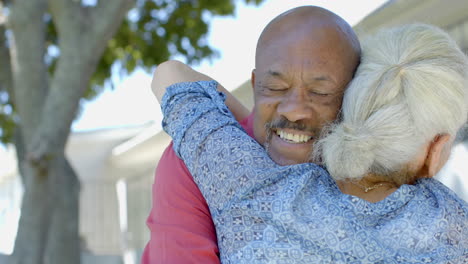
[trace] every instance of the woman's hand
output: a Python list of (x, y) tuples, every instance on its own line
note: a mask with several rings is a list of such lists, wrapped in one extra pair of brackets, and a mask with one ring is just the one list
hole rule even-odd
[[(176, 83), (186, 82), (207, 81), (213, 80), (212, 78), (194, 70), (187, 65), (178, 61), (172, 60), (161, 63), (156, 69), (153, 75), (153, 79), (151, 85), (152, 90), (160, 104), (167, 87), (168, 87)], [(233, 114), (237, 121), (240, 121), (246, 118), (249, 114), (249, 110), (242, 105), (232, 94), (219, 84), (218, 85), (218, 91), (223, 92), (226, 96), (226, 104)]]
[(160, 103), (165, 92), (168, 87), (176, 83), (187, 82), (206, 81), (213, 80), (213, 79), (205, 75), (194, 70), (185, 64), (179, 61), (171, 60), (162, 63), (158, 65), (153, 75), (153, 79), (151, 85), (152, 90), (155, 95)]

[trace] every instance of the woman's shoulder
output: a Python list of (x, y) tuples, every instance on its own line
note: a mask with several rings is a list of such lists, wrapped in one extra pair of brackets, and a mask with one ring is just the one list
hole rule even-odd
[[(410, 239), (400, 241), (401, 244), (419, 254), (425, 254), (436, 263), (448, 263), (463, 257), (468, 246), (468, 230), (466, 226), (468, 222), (468, 207), (467, 203), (458, 197), (455, 193), (438, 181), (434, 179), (422, 179), (417, 181), (414, 185), (404, 185), (399, 188), (409, 190), (411, 198), (401, 207), (395, 211), (395, 221), (390, 221), (397, 232), (394, 233), (396, 238), (403, 233), (407, 233)], [(414, 245), (413, 241), (420, 241)]]
[(434, 220), (439, 220), (447, 223), (452, 226), (466, 227), (468, 220), (468, 203), (462, 199), (454, 192), (436, 179), (421, 179), (415, 185), (415, 196), (413, 199), (413, 204), (417, 204), (419, 207), (419, 211), (427, 214), (431, 214)]
[(430, 178), (422, 179), (418, 181), (415, 185), (418, 191), (417, 193), (421, 198), (434, 199), (441, 204), (449, 203), (450, 204), (455, 205), (461, 209), (468, 213), (468, 203), (460, 197), (452, 190), (436, 179)]

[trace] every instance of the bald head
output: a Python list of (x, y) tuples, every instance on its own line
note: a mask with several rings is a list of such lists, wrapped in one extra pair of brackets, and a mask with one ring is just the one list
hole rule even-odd
[[(334, 35), (334, 39), (330, 38), (322, 39), (326, 45), (335, 45), (340, 44), (350, 51), (349, 58), (357, 67), (361, 51), (359, 41), (356, 35), (350, 25), (340, 17), (326, 9), (315, 6), (301, 6), (287, 11), (281, 14), (271, 21), (265, 28), (261, 34), (257, 44), (256, 55), (256, 62), (264, 47), (279, 40), (289, 39), (292, 41), (310, 40), (319, 37), (323, 37), (324, 34)], [(335, 40), (342, 42), (340, 43), (334, 43)], [(327, 43), (324, 41), (332, 41)]]

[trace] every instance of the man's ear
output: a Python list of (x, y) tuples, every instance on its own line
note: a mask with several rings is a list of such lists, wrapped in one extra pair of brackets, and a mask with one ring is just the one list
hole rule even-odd
[(426, 167), (427, 173), (426, 177), (430, 178), (435, 176), (445, 164), (450, 156), (452, 143), (451, 136), (447, 134), (440, 134), (435, 137), (429, 146), (424, 166)]

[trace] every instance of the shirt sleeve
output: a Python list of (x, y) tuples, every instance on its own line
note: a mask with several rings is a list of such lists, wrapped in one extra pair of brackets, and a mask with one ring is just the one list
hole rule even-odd
[(164, 152), (157, 166), (152, 192), (152, 208), (147, 220), (147, 225), (150, 231), (150, 239), (144, 250), (141, 264), (161, 264), (165, 263), (180, 264), (196, 264), (200, 263), (213, 264), (219, 264), (219, 253), (214, 225), (207, 204), (182, 160), (177, 157), (173, 150), (171, 143)]
[[(144, 250), (141, 261), (142, 264), (158, 264), (162, 263), (183, 264), (196, 264), (200, 263), (211, 264), (220, 264), (215, 228), (208, 206), (187, 168), (181, 159), (176, 156), (171, 142), (162, 155), (156, 169), (152, 191), (152, 207), (146, 222), (150, 232), (150, 238)], [(242, 120), (241, 125), (251, 137), (253, 136), (252, 125), (253, 114), (251, 113), (246, 119)]]
[[(224, 103), (225, 96), (216, 90), (217, 83), (213, 81), (200, 81), (202, 82), (184, 83), (176, 84), (168, 88), (162, 102), (162, 110), (164, 115), (163, 128), (173, 139), (175, 152), (182, 158), (192, 174), (194, 179), (204, 196), (210, 208), (213, 217), (224, 209), (234, 200), (251, 194), (254, 188), (268, 183), (275, 180), (269, 172), (277, 166), (268, 156), (263, 148), (254, 140), (248, 136), (235, 119)], [(277, 168), (274, 174), (281, 175)]]

